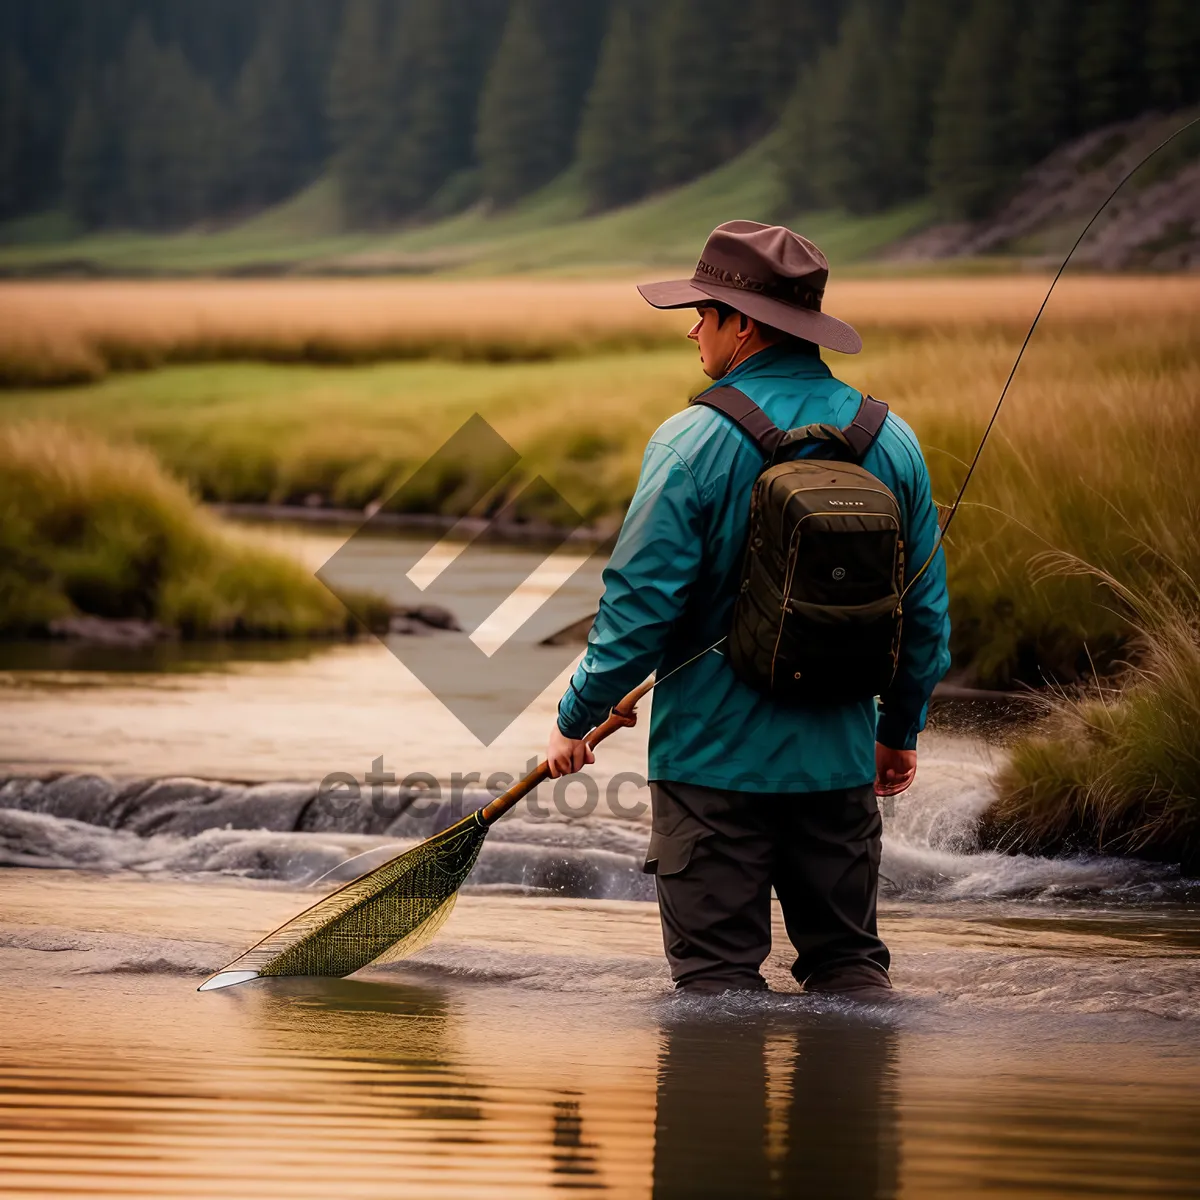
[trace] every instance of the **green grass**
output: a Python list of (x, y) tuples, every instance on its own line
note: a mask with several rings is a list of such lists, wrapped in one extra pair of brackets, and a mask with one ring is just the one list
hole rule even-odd
[(989, 843), (1036, 853), (1090, 852), (1129, 853), (1183, 865), (1188, 873), (1200, 868), (1200, 624), (1195, 580), (1164, 563), (1165, 574), (1178, 586), (1137, 594), (1104, 574), (1114, 599), (1140, 631), (1141, 660), (1117, 686), (1054, 696), (1048, 701), (1049, 727), (1017, 743), (997, 782), (997, 798), (985, 816), (983, 834)]
[[(387, 494), (476, 411), (523, 453), (522, 475), (542, 473), (590, 518), (615, 517), (629, 500), (646, 437), (704, 381), (690, 352), (670, 350), (507, 365), (429, 362), (322, 368), (248, 363), (201, 365), (110, 377), (95, 385), (69, 389), (0, 392), (0, 423), (31, 413), (151, 448), (162, 463), (207, 500), (296, 503), (316, 492), (335, 507), (360, 507)], [(591, 455), (584, 470), (573, 448), (580, 434), (603, 431), (603, 453)]]
[[(665, 264), (677, 267), (693, 263), (706, 235), (717, 223), (736, 218), (770, 221), (785, 219), (819, 243), (836, 266), (861, 260), (928, 221), (933, 214), (926, 204), (911, 205), (877, 217), (857, 218), (838, 213), (790, 214), (772, 162), (773, 144), (769, 138), (697, 181), (618, 210), (591, 216), (576, 174), (570, 171), (511, 209), (492, 213), (481, 207), (432, 223), (370, 233), (344, 230), (334, 181), (325, 178), (283, 204), (235, 227), (161, 235), (117, 231), (73, 237), (59, 220), (60, 237), (47, 239), (54, 220), (29, 227), (0, 227), (0, 271), (9, 273), (206, 274), (257, 271), (365, 272), (556, 273)], [(36, 240), (19, 236), (30, 229), (42, 231)]]
[[(329, 505), (358, 508), (387, 496), (475, 411), (481, 413), (523, 456), (508, 493), (540, 473), (587, 518), (601, 524), (617, 522), (633, 490), (646, 438), (704, 382), (689, 346), (668, 349), (501, 365), (437, 361), (322, 368), (260, 364), (212, 364), (117, 376), (79, 388), (0, 393), (0, 425), (33, 413), (152, 449), (161, 462), (207, 500), (298, 503), (315, 494)], [(1163, 553), (1200, 578), (1200, 496), (1193, 451), (1200, 440), (1200, 345), (1194, 317), (1159, 315), (1144, 319), (1048, 321), (1028, 356), (951, 536), (950, 559), (955, 668), (982, 685), (1069, 680), (1088, 672), (1090, 660), (1107, 668), (1126, 651), (1130, 622), (1086, 577), (1038, 579), (1030, 561), (1049, 550), (1075, 553), (1140, 588), (1160, 578)], [(914, 330), (867, 328), (865, 353), (851, 360), (833, 356), (835, 373), (890, 402), (922, 437), (937, 500), (951, 501), (1021, 339), (1019, 330), (984, 324)]]
[[(43, 634), (54, 619), (79, 615), (152, 620), (186, 637), (331, 635), (353, 632), (353, 623), (342, 604), (297, 562), (227, 531), (212, 515), (199, 508), (183, 486), (168, 477), (150, 453), (141, 448), (111, 445), (100, 439), (50, 422), (25, 422), (0, 428), (0, 635)], [(385, 605), (366, 597), (365, 612), (374, 625), (386, 621)]]

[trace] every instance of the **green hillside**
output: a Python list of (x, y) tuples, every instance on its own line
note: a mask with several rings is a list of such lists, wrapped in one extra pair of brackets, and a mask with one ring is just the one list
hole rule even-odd
[(700, 179), (622, 208), (590, 216), (576, 170), (571, 170), (512, 208), (496, 213), (481, 206), (440, 221), (369, 233), (345, 231), (335, 181), (326, 177), (290, 200), (239, 225), (171, 234), (113, 233), (78, 235), (64, 218), (53, 216), (0, 228), (0, 272), (9, 274), (352, 273), (458, 272), (481, 273), (544, 272), (693, 262), (706, 234), (719, 222), (736, 218), (786, 221), (818, 242), (836, 265), (857, 262), (929, 222), (930, 207), (923, 202), (865, 218), (830, 212), (791, 214), (773, 164), (770, 138)]

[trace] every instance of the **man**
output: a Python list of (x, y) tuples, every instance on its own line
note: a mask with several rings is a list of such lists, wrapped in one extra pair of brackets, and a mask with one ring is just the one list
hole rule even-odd
[[(916, 774), (916, 745), (932, 690), (949, 665), (945, 570), (927, 472), (915, 435), (890, 413), (861, 465), (890, 488), (899, 503), (909, 582), (896, 675), (885, 696), (848, 704), (796, 707), (779, 705), (737, 679), (719, 649), (693, 657), (727, 633), (740, 576), (752, 484), (764, 465), (759, 449), (737, 425), (709, 407), (694, 405), (666, 421), (649, 441), (638, 485), (605, 575), (605, 590), (584, 657), (564, 695), (547, 753), (553, 776), (579, 771), (594, 759), (582, 738), (628, 690), (657, 669), (649, 747), (653, 826), (645, 870), (655, 873), (666, 953), (677, 987), (700, 992), (766, 988), (759, 969), (770, 948), (770, 892), (774, 887), (797, 958), (792, 973), (805, 989), (871, 1000), (888, 997), (890, 956), (875, 927), (882, 826), (876, 798), (905, 791)], [(747, 395), (782, 430), (820, 422), (846, 427), (857, 413), (862, 394), (833, 378), (817, 347), (856, 353), (862, 344), (854, 329), (820, 310), (829, 264), (816, 246), (788, 229), (735, 220), (713, 231), (692, 279), (645, 285), (638, 290), (656, 308), (696, 307), (699, 318), (691, 331), (706, 375)]]

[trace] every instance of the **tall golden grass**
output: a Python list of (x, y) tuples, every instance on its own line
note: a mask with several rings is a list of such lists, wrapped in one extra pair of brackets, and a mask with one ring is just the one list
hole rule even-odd
[[(229, 533), (213, 515), (199, 507), (181, 484), (167, 476), (147, 449), (110, 445), (95, 436), (50, 422), (25, 422), (0, 428), (0, 635), (44, 633), (52, 620), (79, 614), (152, 620), (186, 637), (327, 635), (353, 631), (353, 623), (342, 604), (296, 560)], [(386, 622), (384, 604), (370, 600), (360, 611)]]
[(1169, 561), (1163, 561), (1164, 579), (1141, 590), (1131, 589), (1109, 572), (1096, 572), (1072, 559), (1058, 565), (1069, 574), (1094, 574), (1132, 621), (1141, 641), (1139, 660), (1117, 683), (1094, 683), (1084, 690), (1052, 691), (1044, 701), (1050, 719), (1042, 730), (1017, 742), (997, 779), (997, 798), (984, 816), (984, 840), (1012, 849), (1051, 854), (1067, 851), (1130, 853), (1181, 863), (1189, 874), (1200, 868), (1200, 593), (1196, 580)]
[(631, 286), (613, 282), (318, 280), (234, 281), (0, 283), (0, 386), (50, 385), (98, 380), (112, 371), (152, 367), (171, 363), (240, 360), (344, 364), (419, 359), (498, 362), (543, 360), (615, 348), (627, 349), (657, 345), (678, 335), (683, 317), (649, 310)]
[[(691, 314), (650, 311), (626, 282), (499, 281), (24, 284), (0, 286), (0, 453), (0, 627), (21, 628), (97, 596), (108, 612), (134, 606), (194, 631), (322, 629), (334, 618), (281, 566), (259, 578), (249, 558), (215, 548), (211, 526), (159, 463), (206, 499), (363, 505), (381, 500), (472, 414), (479, 411), (523, 455), (504, 500), (540, 473), (593, 522), (616, 522), (632, 494), (646, 437), (705, 382), (682, 335)], [(1027, 354), (948, 543), (955, 670), (979, 684), (1070, 680), (1133, 658), (1123, 691), (1061, 703), (1051, 729), (1016, 748), (988, 822), (993, 840), (1045, 850), (1112, 848), (1196, 859), (1199, 844), (1200, 616), (1200, 278), (1074, 278), (1061, 285)], [(1047, 281), (1034, 277), (835, 282), (825, 307), (860, 327), (867, 346), (857, 359), (829, 355), (835, 375), (886, 400), (920, 435), (938, 501), (952, 501)], [(351, 364), (390, 358), (429, 360), (316, 370), (249, 363), (104, 376), (121, 368), (226, 358)], [(1101, 575), (1038, 572), (1045, 555), (1075, 556)], [(33, 414), (54, 420), (53, 432), (6, 429)], [(87, 388), (12, 390), (12, 386), (94, 380)], [(170, 583), (139, 592), (138, 577)], [(112, 449), (101, 438), (148, 447)]]
[[(1140, 586), (1159, 571), (1147, 549), (1169, 553), (1200, 579), (1200, 279), (1066, 279), (1049, 307), (1015, 383), (951, 537), (950, 562), (956, 666), (975, 681), (991, 685), (1069, 678), (1120, 657), (1130, 627), (1087, 579), (1033, 580), (1031, 557), (1049, 551), (1071, 552)], [(0, 392), (0, 421), (34, 413), (148, 447), (205, 500), (322, 504), (359, 509), (386, 498), (438, 444), (479, 411), (523, 456), (505, 500), (526, 480), (541, 473), (585, 516), (614, 523), (629, 502), (648, 434), (704, 383), (693, 347), (682, 341), (687, 314), (656, 314), (675, 325), (675, 347), (500, 365), (431, 361), (328, 369), (237, 364), (115, 375), (90, 387)], [(835, 374), (884, 399), (920, 434), (933, 478), (935, 498), (953, 498), (1044, 288), (1043, 278), (840, 282), (828, 302), (864, 330), (865, 353), (830, 357)], [(4, 295), (125, 297), (126, 304), (98, 305), (135, 330), (134, 312), (147, 312), (146, 296), (177, 297), (151, 307), (171, 329), (187, 301), (208, 297), (213, 320), (272, 319), (266, 299), (287, 296), (314, 322), (327, 296), (391, 298), (414, 326), (489, 321), (514, 328), (611, 329), (657, 317), (629, 287), (611, 284), (540, 282), (21, 285)]]
[[(689, 312), (655, 312), (640, 299), (631, 280), (304, 280), (236, 281), (9, 282), (0, 284), (0, 386), (39, 386), (95, 381), (111, 372), (173, 363), (237, 360), (350, 364), (391, 360), (528, 361), (663, 344), (687, 329)], [(827, 292), (825, 308), (870, 331), (907, 333), (993, 328), (1011, 330), (1027, 325), (1045, 290), (1046, 278), (1030, 275), (957, 279), (835, 280)], [(1175, 319), (1200, 307), (1200, 279), (1081, 277), (1064, 281), (1054, 301), (1058, 320), (1095, 326)]]

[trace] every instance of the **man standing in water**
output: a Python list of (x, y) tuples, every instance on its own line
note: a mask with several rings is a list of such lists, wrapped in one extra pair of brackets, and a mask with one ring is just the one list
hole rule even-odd
[[(770, 894), (774, 887), (797, 958), (792, 971), (805, 990), (872, 1000), (887, 998), (890, 954), (876, 931), (876, 904), (882, 825), (876, 798), (905, 791), (917, 771), (916, 745), (933, 688), (949, 665), (945, 568), (926, 468), (916, 437), (900, 419), (889, 414), (861, 463), (898, 501), (908, 577), (896, 672), (884, 695), (852, 702), (783, 706), (738, 679), (719, 648), (670, 673), (727, 633), (740, 582), (751, 489), (764, 464), (760, 449), (738, 425), (712, 408), (694, 404), (662, 424), (648, 444), (637, 488), (604, 578), (605, 589), (586, 653), (562, 700), (546, 754), (554, 777), (579, 771), (594, 759), (582, 738), (627, 691), (657, 669), (649, 747), (653, 826), (645, 870), (655, 874), (667, 958), (677, 987), (698, 993), (767, 987), (759, 970), (770, 949)], [(829, 264), (815, 245), (787, 229), (734, 220), (713, 230), (692, 279), (642, 285), (640, 294), (656, 308), (696, 307), (699, 318), (691, 330), (706, 375), (748, 397), (783, 431), (818, 422), (844, 428), (856, 417), (862, 394), (832, 377), (818, 347), (856, 354), (862, 343), (854, 329), (820, 310)]]

